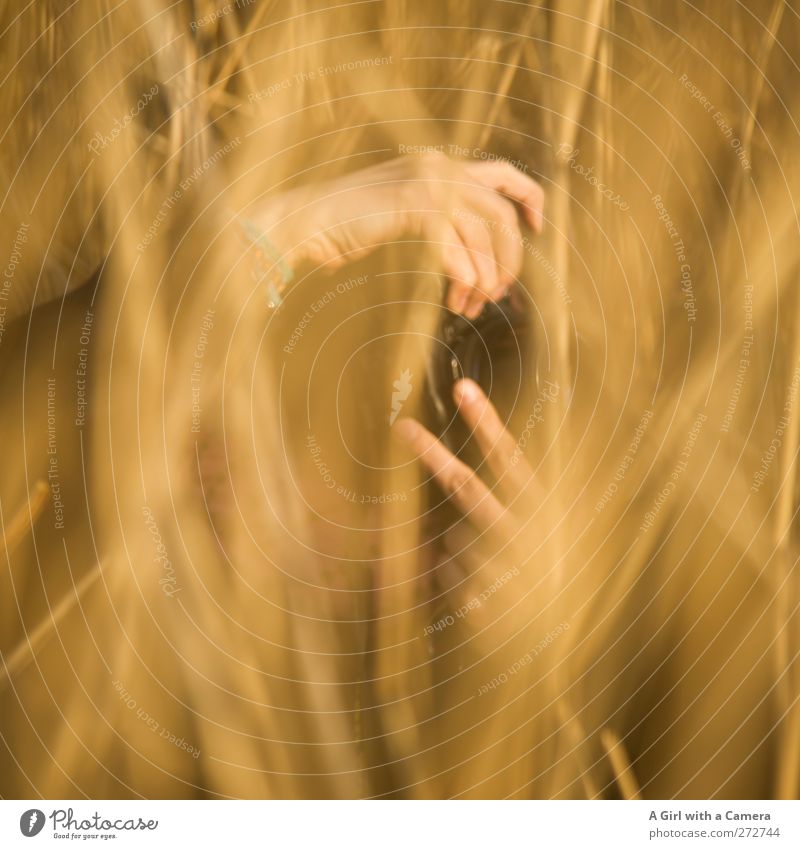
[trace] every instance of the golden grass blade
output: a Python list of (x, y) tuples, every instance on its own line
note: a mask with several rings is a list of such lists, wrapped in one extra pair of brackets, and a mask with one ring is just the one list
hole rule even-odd
[(624, 745), (615, 732), (607, 728), (600, 733), (600, 740), (613, 770), (618, 788), (625, 799), (641, 799), (641, 792)]
[(208, 87), (207, 93), (212, 99), (216, 99), (217, 92), (224, 89), (225, 85), (235, 68), (239, 65), (253, 35), (263, 21), (272, 4), (265, 2), (260, 4), (247, 26), (231, 49), (224, 63), (216, 81)]
[(538, 7), (531, 6), (523, 21), (520, 30), (521, 37), (516, 43), (502, 76), (494, 96), (491, 108), (480, 136), (478, 146), (484, 149), (488, 143), (492, 133), (493, 127), (496, 122), (506, 96), (519, 69), (519, 65), (525, 45), (525, 40), (535, 13), (539, 11)]
[(58, 625), (96, 582), (103, 571), (98, 564), (74, 586), (74, 591), (64, 596), (52, 610), (50, 614), (3, 659), (3, 668), (0, 672), (0, 691), (6, 686), (12, 677), (22, 671), (33, 659), (38, 651), (43, 648), (55, 632)]
[(15, 513), (2, 536), (5, 549), (9, 553), (29, 531), (40, 515), (49, 495), (49, 488), (45, 480), (39, 480), (34, 486), (26, 504)]
[(598, 788), (591, 773), (591, 766), (587, 764), (585, 753), (586, 733), (580, 720), (568, 704), (566, 698), (562, 697), (557, 704), (559, 719), (567, 735), (569, 744), (576, 754), (580, 770), (580, 777), (587, 799), (596, 799), (601, 798)]
[(758, 106), (764, 86), (769, 59), (776, 41), (778, 31), (782, 22), (785, 4), (784, 0), (776, 0), (774, 4), (758, 58), (757, 65), (760, 70), (756, 75), (754, 87), (742, 140), (744, 149), (750, 150), (756, 119)]
[(796, 702), (786, 720), (787, 724), (784, 739), (781, 746), (781, 754), (778, 765), (776, 787), (776, 798), (783, 800), (796, 800), (800, 795), (800, 702)]

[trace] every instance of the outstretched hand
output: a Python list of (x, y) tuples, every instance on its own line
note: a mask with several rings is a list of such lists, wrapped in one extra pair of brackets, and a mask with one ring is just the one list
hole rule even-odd
[(531, 492), (536, 486), (532, 468), (483, 391), (472, 380), (461, 380), (454, 386), (454, 397), (461, 415), (471, 431), (496, 482), (491, 490), (475, 471), (455, 456), (432, 434), (414, 419), (402, 419), (395, 426), (395, 433), (424, 465), (449, 499), (463, 514), (464, 519), (444, 535), (444, 543), (447, 553), (436, 566), (436, 579), (454, 611), (467, 611), (464, 620), (474, 632), (502, 619), (507, 629), (516, 629), (516, 618), (512, 611), (522, 594), (521, 585), (530, 586), (531, 552), (524, 542), (529, 525)]

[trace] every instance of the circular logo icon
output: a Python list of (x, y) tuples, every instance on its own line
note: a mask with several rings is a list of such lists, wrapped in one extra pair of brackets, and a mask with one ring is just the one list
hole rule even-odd
[(31, 809), (24, 812), (20, 818), (20, 829), (22, 834), (29, 837), (37, 835), (43, 829), (45, 822), (45, 816), (42, 810), (36, 809)]

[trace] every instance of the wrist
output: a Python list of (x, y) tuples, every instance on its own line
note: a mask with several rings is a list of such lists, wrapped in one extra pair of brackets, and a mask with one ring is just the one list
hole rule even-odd
[(285, 206), (278, 197), (258, 208), (236, 216), (237, 228), (245, 249), (251, 276), (255, 284), (265, 290), (268, 308), (279, 309), (286, 291), (294, 279), (294, 268), (297, 261), (296, 242), (290, 229), (285, 226), (288, 219), (284, 211)]
[(274, 246), (284, 262), (294, 270), (306, 257), (305, 239), (299, 226), (300, 218), (296, 211), (300, 205), (295, 190), (275, 195), (258, 207), (250, 217)]

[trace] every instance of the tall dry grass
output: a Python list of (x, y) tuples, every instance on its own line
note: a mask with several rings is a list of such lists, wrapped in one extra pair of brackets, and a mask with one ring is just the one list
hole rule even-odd
[[(4, 254), (11, 255), (21, 221), (28, 224), (0, 338), (3, 394), (0, 505), (4, 542), (0, 627), (0, 794), (23, 797), (781, 797), (798, 796), (797, 421), (792, 381), (797, 369), (797, 15), (795, 4), (446, 3), (311, 4), (257, 0), (220, 17), (213, 3), (107, 2), (0, 4)], [(525, 163), (547, 190), (546, 232), (527, 258), (522, 282), (535, 310), (537, 368), (561, 389), (528, 450), (537, 474), (520, 533), (527, 555), (514, 585), (513, 629), (501, 613), (476, 635), (468, 622), (448, 630), (433, 651), (424, 629), (449, 608), (434, 584), (422, 540), (420, 470), (401, 463), (384, 422), (393, 381), (403, 369), (421, 377), (432, 349), (443, 283), (424, 245), (391, 245), (335, 278), (302, 268), (296, 298), (271, 317), (251, 279), (232, 216), (259, 198), (397, 155), (401, 145), (456, 145)], [(313, 295), (361, 273), (370, 277), (317, 315), (295, 357), (280, 350)], [(379, 510), (327, 495), (307, 446), (312, 432), (337, 480), (352, 492), (409, 494)], [(209, 314), (201, 376), (202, 425), (192, 433), (190, 381)], [(115, 126), (155, 84), (159, 91), (96, 156), (89, 143)], [(88, 348), (87, 420), (76, 426), (76, 375)], [(297, 80), (307, 71), (370, 57), (391, 58), (384, 64)], [(50, 459), (56, 456), (65, 527), (58, 529)], [(510, 429), (519, 434), (529, 411), (520, 409)], [(504, 675), (505, 683), (478, 697), (481, 686)], [(544, 639), (547, 648), (509, 674)], [(403, 412), (418, 410), (418, 390)]]

